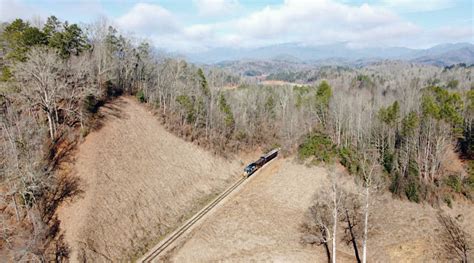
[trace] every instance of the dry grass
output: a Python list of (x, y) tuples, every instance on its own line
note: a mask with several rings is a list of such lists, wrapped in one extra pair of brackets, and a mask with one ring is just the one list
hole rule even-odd
[[(295, 163), (290, 159), (278, 160), (269, 166), (250, 182), (232, 199), (214, 212), (214, 215), (203, 222), (177, 244), (177, 248), (170, 252), (164, 259), (174, 262), (248, 262), (256, 261), (275, 262), (326, 262), (326, 257), (323, 247), (313, 247), (299, 243), (301, 235), (297, 228), (302, 221), (304, 213), (309, 206), (314, 193), (320, 192), (329, 185), (326, 170), (318, 167), (309, 168)], [(378, 197), (373, 205), (369, 219), (372, 225), (368, 242), (368, 259), (372, 262), (430, 262), (443, 261), (443, 256), (440, 252), (441, 243), (440, 239), (441, 227), (437, 219), (437, 210), (431, 206), (394, 199), (388, 192)], [(474, 209), (471, 203), (458, 203), (451, 209), (445, 207), (452, 216), (462, 215), (460, 223), (469, 234), (474, 235), (474, 226), (468, 222), (474, 222)], [(351, 247), (339, 241), (337, 258), (341, 262), (355, 262)], [(356, 187), (351, 177), (345, 175), (343, 179), (346, 190), (355, 191)], [(342, 231), (339, 235), (342, 239)]]
[(315, 190), (327, 183), (324, 170), (319, 168), (310, 169), (287, 160), (279, 160), (275, 161), (261, 171), (232, 198), (215, 212), (213, 217), (203, 221), (201, 226), (196, 228), (185, 242), (177, 245), (183, 246), (168, 257), (173, 262), (197, 262), (240, 261), (245, 262), (254, 261), (313, 262), (324, 256), (323, 251), (315, 250), (310, 247), (303, 247), (299, 245), (298, 227), (303, 218), (304, 213), (310, 203)]
[[(65, 238), (72, 249), (72, 260), (105, 261), (123, 261), (135, 259), (190, 216), (235, 179), (243, 164), (257, 156), (253, 153), (242, 154), (242, 162), (231, 162), (215, 157), (189, 142), (185, 142), (167, 132), (163, 128), (146, 109), (130, 98), (122, 98), (110, 105), (102, 112), (106, 118), (101, 129), (90, 134), (79, 148), (75, 168), (76, 174), (81, 180), (82, 195), (60, 209), (61, 228), (65, 233)], [(310, 205), (314, 194), (328, 187), (327, 171), (323, 168), (300, 165), (289, 159), (278, 159), (268, 166), (198, 225), (169, 252), (163, 259), (175, 262), (196, 262), (237, 261), (321, 262), (326, 260), (323, 248), (301, 245), (299, 228), (305, 212)], [(372, 227), (368, 243), (369, 260), (373, 262), (421, 262), (442, 261), (440, 238), (441, 227), (436, 218), (437, 210), (430, 206), (394, 199), (387, 193), (377, 198), (370, 216)], [(455, 217), (466, 231), (474, 236), (474, 210), (471, 203), (456, 202), (452, 209), (444, 207), (451, 216)], [(353, 262), (352, 248), (341, 242), (338, 246), (338, 260), (342, 262)], [(351, 177), (345, 176), (347, 189), (356, 189)]]
[(274, 86), (282, 86), (286, 85), (293, 86), (299, 85), (298, 83), (294, 83), (280, 80), (264, 80), (259, 83), (263, 85)]
[(186, 142), (167, 132), (146, 109), (132, 98), (121, 98), (103, 108), (102, 113), (105, 117), (103, 125), (99, 130), (88, 135), (83, 144), (79, 146), (74, 168), (76, 175), (80, 178), (83, 194), (61, 207), (58, 214), (61, 221), (61, 228), (65, 235), (65, 239), (71, 248), (71, 260), (104, 261), (117, 261), (130, 260), (139, 256), (150, 246), (154, 245), (163, 235), (176, 227), (193, 211), (198, 210), (209, 197), (222, 190), (234, 180), (241, 168), (237, 162), (230, 162), (211, 155), (191, 143)]

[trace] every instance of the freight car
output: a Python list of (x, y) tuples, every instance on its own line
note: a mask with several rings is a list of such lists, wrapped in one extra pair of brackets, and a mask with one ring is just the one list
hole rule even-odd
[(277, 148), (260, 157), (257, 161), (250, 163), (244, 170), (244, 176), (247, 177), (251, 176), (252, 174), (264, 165), (273, 159), (277, 156), (280, 149), (278, 148)]

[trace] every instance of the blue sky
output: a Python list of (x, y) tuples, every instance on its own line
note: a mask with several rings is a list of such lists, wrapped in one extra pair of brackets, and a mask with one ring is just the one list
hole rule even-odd
[(279, 0), (190, 0), (186, 1), (172, 0), (140, 1), (122, 0), (0, 0), (0, 20), (7, 21), (19, 17), (32, 20), (36, 23), (53, 14), (63, 20), (79, 23), (92, 23), (100, 17), (104, 17), (113, 25), (125, 33), (149, 40), (156, 46), (170, 51), (187, 52), (197, 52), (220, 47), (256, 47), (282, 43), (295, 42), (304, 45), (318, 45), (342, 42), (353, 48), (372, 46), (402, 46), (416, 48), (423, 48), (442, 43), (465, 42), (474, 43), (473, 29), (474, 10), (472, 0)]

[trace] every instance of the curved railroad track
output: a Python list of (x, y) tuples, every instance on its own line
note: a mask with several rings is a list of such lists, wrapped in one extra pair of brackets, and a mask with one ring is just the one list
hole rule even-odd
[(176, 240), (182, 235), (198, 221), (208, 213), (213, 208), (221, 201), (231, 193), (247, 179), (247, 177), (243, 177), (236, 182), (228, 188), (209, 204), (190, 219), (183, 225), (169, 236), (166, 240), (162, 241), (159, 245), (152, 249), (152, 251), (147, 253), (144, 257), (139, 260), (139, 262), (150, 262), (155, 259), (164, 251)]

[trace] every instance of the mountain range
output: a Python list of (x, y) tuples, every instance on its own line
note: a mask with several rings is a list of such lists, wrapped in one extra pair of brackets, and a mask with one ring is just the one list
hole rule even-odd
[(210, 64), (222, 63), (226, 61), (249, 60), (276, 60), (297, 63), (324, 64), (358, 64), (382, 60), (401, 60), (419, 63), (441, 66), (447, 66), (460, 63), (470, 64), (474, 64), (474, 45), (470, 43), (441, 44), (427, 49), (416, 49), (401, 47), (375, 48), (359, 48), (357, 49), (348, 47), (346, 43), (341, 43), (329, 45), (311, 46), (295, 43), (288, 43), (255, 48), (218, 48), (200, 53), (189, 53), (184, 56), (193, 63)]

